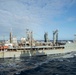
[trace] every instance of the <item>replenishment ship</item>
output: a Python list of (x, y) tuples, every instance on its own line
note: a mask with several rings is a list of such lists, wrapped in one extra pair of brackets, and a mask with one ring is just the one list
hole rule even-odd
[(27, 29), (26, 31), (27, 37), (25, 38), (21, 38), (21, 40), (19, 43), (16, 38), (17, 37), (13, 37), (12, 34), (12, 32), (10, 32), (10, 38), (7, 42), (6, 40), (5, 42), (0, 44), (0, 58), (12, 58), (19, 57), (34, 56), (41, 56), (55, 54), (68, 53), (74, 51), (76, 51), (76, 41), (75, 40), (70, 42), (70, 41), (64, 43), (60, 42), (58, 42), (58, 30), (54, 31), (53, 34), (53, 42), (49, 41), (48, 39), (48, 35), (46, 32), (44, 35), (44, 42), (40, 41), (38, 41), (34, 40), (32, 35), (33, 33)]

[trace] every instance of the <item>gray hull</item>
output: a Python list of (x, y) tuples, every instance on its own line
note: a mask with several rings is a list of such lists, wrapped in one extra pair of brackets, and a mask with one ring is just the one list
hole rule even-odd
[[(37, 50), (39, 49), (35, 50), (22, 50), (12, 51), (14, 50), (10, 51), (0, 51), (0, 58), (6, 58), (15, 57), (13, 58), (17, 57), (21, 57), (32, 56), (40, 56), (53, 54), (66, 53), (74, 51), (76, 51), (76, 43), (66, 43), (68, 44), (64, 45), (64, 48), (56, 49), (45, 49)], [(38, 48), (39, 48), (39, 47), (38, 46)]]

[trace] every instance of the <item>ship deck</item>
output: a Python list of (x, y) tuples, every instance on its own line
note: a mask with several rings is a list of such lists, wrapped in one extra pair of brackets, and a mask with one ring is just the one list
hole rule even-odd
[(46, 50), (51, 49), (49, 50), (58, 49), (64, 49), (64, 46), (32, 46), (34, 47), (28, 46), (30, 47), (20, 47), (12, 48), (8, 48), (8, 50)]

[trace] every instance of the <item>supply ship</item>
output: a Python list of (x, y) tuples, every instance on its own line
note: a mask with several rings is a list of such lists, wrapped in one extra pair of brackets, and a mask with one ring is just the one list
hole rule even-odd
[(74, 51), (76, 51), (76, 40), (72, 41), (68, 41), (64, 43), (63, 42), (59, 42), (58, 39), (58, 30), (53, 31), (53, 41), (52, 42), (48, 40), (48, 33), (45, 33), (44, 36), (44, 41), (37, 41), (33, 39), (33, 33), (31, 30), (30, 32), (28, 28), (26, 31), (27, 38), (26, 36), (26, 38), (22, 37), (24, 38), (21, 38), (20, 42), (18, 42), (16, 37), (13, 37), (12, 32), (10, 32), (10, 36), (9, 40), (6, 41), (2, 43), (0, 43), (0, 58), (14, 58), (19, 57), (34, 56), (43, 56), (47, 55), (48, 56), (52, 54), (56, 54), (67, 53)]

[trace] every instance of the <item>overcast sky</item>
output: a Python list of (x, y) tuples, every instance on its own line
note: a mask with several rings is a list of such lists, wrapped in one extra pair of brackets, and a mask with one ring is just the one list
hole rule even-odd
[(33, 31), (33, 35), (35, 39), (42, 39), (43, 41), (44, 37), (44, 33), (47, 32), (48, 32), (48, 37), (51, 41), (53, 36), (52, 34), (54, 30), (58, 29), (59, 33), (59, 39), (72, 39), (74, 38), (74, 34), (76, 34), (76, 0), (0, 0), (0, 38), (1, 40), (4, 35), (5, 39), (8, 39), (9, 37), (9, 33), (12, 27), (12, 29), (13, 35), (17, 37), (18, 39), (22, 37), (26, 37), (26, 29), (29, 29)]

